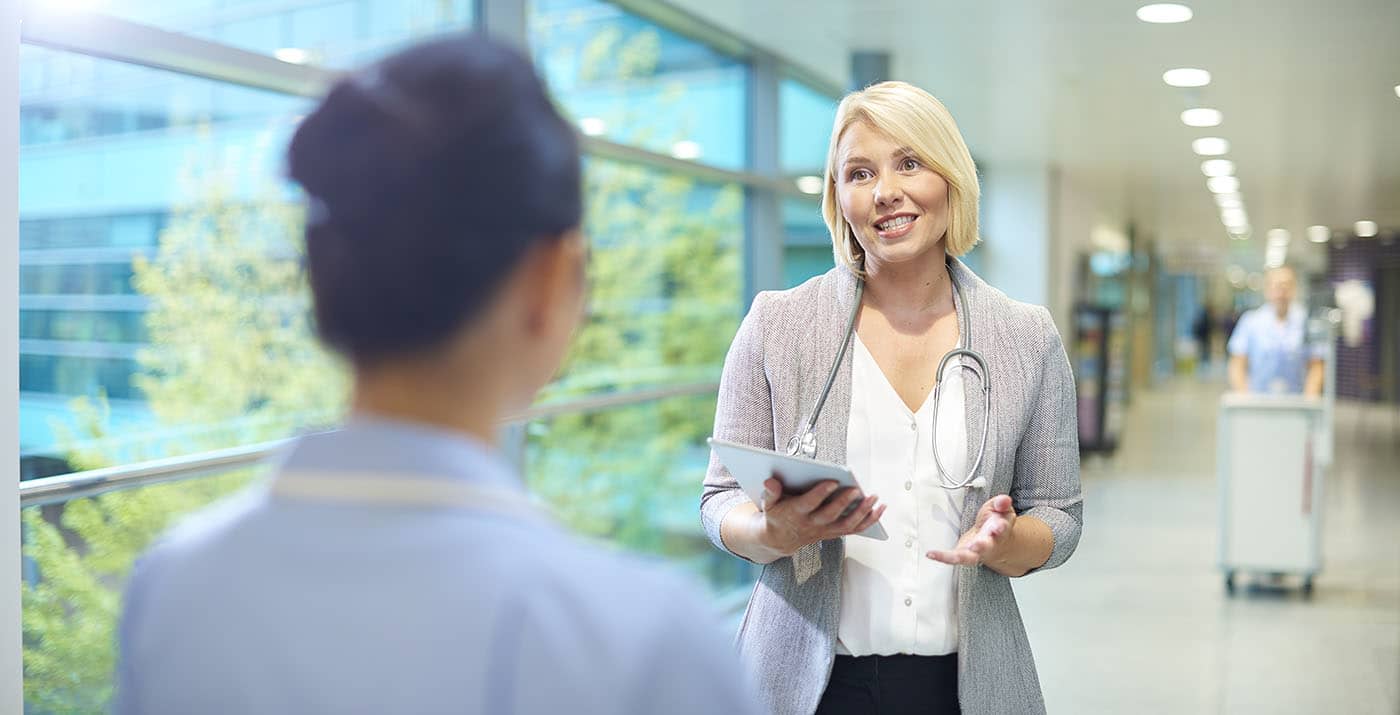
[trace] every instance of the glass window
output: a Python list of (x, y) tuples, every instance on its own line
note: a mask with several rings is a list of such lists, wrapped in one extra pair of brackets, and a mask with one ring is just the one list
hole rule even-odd
[(822, 274), (834, 267), (834, 259), (829, 232), (821, 215), (820, 202), (812, 198), (784, 197), (781, 204), (784, 238), (784, 287), (793, 287), (816, 275)]
[(790, 78), (783, 78), (779, 85), (779, 111), (780, 133), (779, 137), (780, 167), (784, 174), (791, 176), (822, 176), (838, 100)]
[(26, 45), (21, 52), (20, 185), (21, 459), (46, 465), (25, 474), (94, 467), (276, 438), (304, 424), (321, 423), (339, 408), (341, 375), (318, 350), (307, 326), (306, 296), (299, 258), (301, 213), (293, 191), (281, 180), (283, 148), (306, 100)]
[[(586, 164), (586, 230), (590, 240), (589, 309), (561, 376), (544, 394), (546, 400), (605, 391), (716, 380), (743, 309), (741, 256), (743, 229), (744, 193), (739, 185), (711, 183), (635, 165), (593, 158)], [(707, 424), (713, 413), (702, 415)]]
[(122, 18), (272, 56), (292, 62), (347, 69), (378, 58), (408, 40), (431, 33), (471, 26), (476, 0), (281, 0), (263, 3), (253, 0), (103, 0), (100, 11)]
[(707, 581), (716, 596), (733, 598), (741, 604), (757, 575), (757, 568), (712, 547), (696, 515), (697, 486), (702, 480), (710, 457), (706, 438), (712, 434), (712, 419), (716, 406), (714, 394), (677, 397), (593, 413), (565, 415), (527, 425), (527, 477), (531, 490), (548, 502), (559, 519), (577, 532), (603, 538), (626, 549), (668, 559)]
[(583, 133), (733, 170), (747, 165), (746, 99), (748, 74), (743, 62), (600, 0), (534, 0), (529, 17), (529, 36), (535, 59), (556, 98), (574, 118)]

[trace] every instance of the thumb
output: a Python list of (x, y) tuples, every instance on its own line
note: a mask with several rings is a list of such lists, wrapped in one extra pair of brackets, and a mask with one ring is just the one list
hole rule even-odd
[(782, 486), (780, 481), (774, 477), (764, 481), (764, 490), (761, 496), (763, 500), (759, 507), (763, 510), (766, 510), (782, 500)]
[(1007, 514), (1013, 511), (1013, 506), (1011, 498), (1007, 495), (998, 495), (990, 499), (988, 503), (991, 510), (1002, 514)]

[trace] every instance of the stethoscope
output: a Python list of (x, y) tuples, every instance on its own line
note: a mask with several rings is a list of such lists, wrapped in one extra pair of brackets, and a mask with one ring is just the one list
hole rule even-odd
[[(987, 379), (987, 367), (984, 358), (971, 348), (970, 321), (966, 320), (967, 305), (960, 286), (953, 279), (950, 271), (949, 277), (956, 292), (961, 309), (958, 316), (961, 333), (966, 348), (956, 348), (948, 352), (941, 360), (937, 368), (933, 410), (933, 454), (939, 473), (940, 486), (949, 490), (971, 487), (980, 489), (986, 487), (986, 479), (976, 476), (985, 453), (990, 420), (990, 386)], [(963, 356), (970, 358), (971, 363), (960, 361), (957, 366), (970, 371), (977, 377), (982, 387), (984, 401), (982, 433), (977, 455), (967, 475), (960, 481), (953, 482), (942, 462), (937, 446), (938, 418), (940, 411), (941, 390), (945, 381), (945, 369), (952, 360)], [(852, 338), (865, 284), (863, 279), (857, 279), (856, 293), (840, 348), (832, 364), (824, 387), (802, 429), (790, 438), (786, 449), (789, 455), (815, 459), (817, 451), (817, 438), (814, 427), (835, 380)]]

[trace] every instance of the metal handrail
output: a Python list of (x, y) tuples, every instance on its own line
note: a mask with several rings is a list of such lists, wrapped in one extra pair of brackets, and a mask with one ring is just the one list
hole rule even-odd
[[(91, 470), (24, 481), (19, 486), (21, 508), (64, 502), (74, 499), (163, 482), (176, 481), (259, 464), (269, 459), (294, 440), (284, 439), (181, 456)], [(565, 415), (596, 412), (677, 397), (714, 393), (718, 390), (718, 383), (706, 382), (622, 392), (532, 407), (505, 420), (505, 426)]]

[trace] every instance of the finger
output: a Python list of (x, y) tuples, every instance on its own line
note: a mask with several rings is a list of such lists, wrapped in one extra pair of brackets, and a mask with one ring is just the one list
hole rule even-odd
[(863, 530), (856, 528), (867, 519), (876, 506), (877, 496), (871, 495), (860, 501), (857, 507), (848, 514), (840, 519), (836, 526), (843, 533), (848, 534)]
[(850, 533), (860, 533), (876, 524), (884, 514), (887, 506), (882, 504), (870, 511), (870, 512), (862, 522), (852, 529)]
[(839, 484), (831, 479), (815, 485), (806, 492), (793, 500), (794, 509), (800, 514), (809, 514), (815, 511), (839, 488)]
[(847, 490), (834, 496), (824, 505), (810, 515), (813, 522), (823, 526), (834, 524), (842, 519), (848, 509), (861, 503), (864, 496), (857, 488), (847, 488)]
[(975, 539), (966, 545), (966, 549), (977, 555), (979, 559), (987, 554), (995, 545), (994, 540), (984, 537), (980, 537)]
[(1007, 519), (999, 515), (993, 515), (987, 519), (979, 530), (979, 535), (995, 539), (1004, 535), (1010, 530), (1011, 522)]
[(976, 565), (980, 562), (980, 558), (977, 554), (966, 549), (955, 549), (953, 550), (932, 550), (926, 553), (926, 557), (932, 560), (951, 565)]

